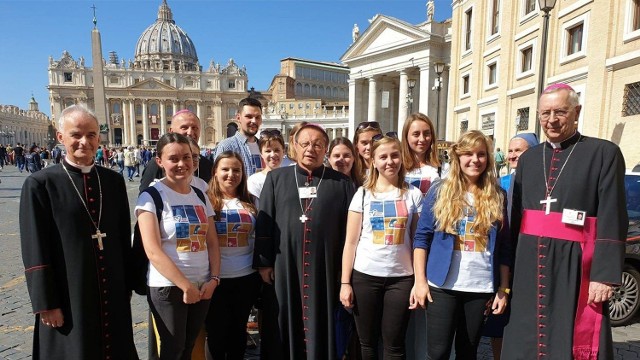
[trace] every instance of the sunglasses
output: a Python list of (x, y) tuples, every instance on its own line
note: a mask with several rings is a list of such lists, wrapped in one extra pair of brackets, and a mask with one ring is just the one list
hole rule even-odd
[(372, 138), (372, 142), (376, 142), (382, 140), (383, 138), (387, 138), (398, 139), (397, 132), (388, 132), (385, 134), (378, 134), (373, 136)]
[(380, 129), (380, 125), (378, 122), (374, 121), (364, 121), (366, 122), (361, 122), (357, 127), (357, 129), (358, 131), (367, 129), (371, 128), (372, 129)]
[(280, 137), (282, 136), (280, 131), (276, 129), (271, 129), (273, 130), (262, 130), (260, 136), (263, 137)]

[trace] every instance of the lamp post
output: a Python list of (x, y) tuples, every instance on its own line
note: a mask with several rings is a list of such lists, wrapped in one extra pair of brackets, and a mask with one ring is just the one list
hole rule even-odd
[[(442, 81), (441, 76), (445, 69), (446, 64), (442, 62), (436, 62), (434, 65), (435, 71), (437, 75), (436, 85), (433, 87), (436, 91), (437, 95), (436, 129), (442, 129), (439, 121), (440, 109), (440, 94), (442, 87)], [(444, 139), (444, 136), (440, 137), (440, 133), (441, 132), (437, 131), (436, 137)], [(443, 132), (446, 134), (446, 127)]]
[[(538, 0), (539, 6), (543, 13), (543, 29), (541, 43), (538, 88), (538, 98), (540, 97), (544, 89), (545, 81), (546, 54), (547, 48), (550, 12), (554, 7), (556, 3), (556, 0)], [(539, 139), (542, 131), (541, 130), (539, 118), (536, 115), (535, 128), (535, 132)]]
[(409, 114), (413, 113), (412, 109), (413, 103), (413, 89), (415, 88), (416, 84), (416, 80), (414, 79), (408, 79), (407, 82), (409, 92), (407, 95), (407, 100), (409, 107)]

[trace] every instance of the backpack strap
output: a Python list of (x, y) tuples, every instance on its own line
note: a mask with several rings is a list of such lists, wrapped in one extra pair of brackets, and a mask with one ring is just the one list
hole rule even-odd
[(159, 192), (155, 187), (151, 186), (142, 191), (142, 193), (148, 193), (152, 198), (154, 202), (156, 210), (156, 214), (158, 221), (159, 225), (160, 224), (162, 217), (163, 206), (164, 206), (161, 196)]
[(200, 189), (195, 187), (193, 185), (191, 186), (194, 191), (201, 201), (206, 205), (206, 199), (204, 194)]

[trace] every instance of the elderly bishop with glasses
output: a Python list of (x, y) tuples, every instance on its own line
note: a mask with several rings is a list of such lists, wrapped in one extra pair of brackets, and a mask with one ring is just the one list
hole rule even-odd
[(613, 359), (612, 338), (608, 313), (608, 303), (613, 287), (620, 284), (628, 222), (625, 205), (624, 182), (625, 163), (619, 147), (608, 141), (582, 135), (576, 130), (581, 109), (576, 92), (567, 84), (552, 84), (542, 92), (538, 106), (538, 116), (547, 141), (528, 150), (520, 158), (513, 188), (513, 199), (511, 225), (517, 244), (513, 285), (511, 318), (504, 332), (503, 359)]
[(260, 207), (256, 227), (256, 236), (254, 256), (254, 267), (258, 269), (265, 284), (262, 309), (261, 350), (263, 359), (338, 359), (334, 316), (340, 305), (339, 298), (341, 258), (345, 236), (348, 207), (354, 190), (350, 178), (322, 164), (328, 148), (329, 139), (324, 129), (320, 125), (309, 123), (302, 126), (294, 138), (297, 165), (275, 169), (267, 175), (260, 199)]

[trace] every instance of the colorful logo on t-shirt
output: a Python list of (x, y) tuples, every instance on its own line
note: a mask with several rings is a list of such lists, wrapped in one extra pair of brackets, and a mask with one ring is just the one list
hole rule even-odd
[(182, 205), (171, 207), (176, 230), (177, 252), (197, 252), (206, 250), (206, 235), (208, 227), (206, 212), (204, 206), (200, 205)]
[(248, 211), (243, 209), (223, 210), (220, 215), (220, 220), (215, 222), (220, 247), (245, 247), (249, 245), (248, 239), (253, 226), (252, 218)]
[(408, 212), (405, 201), (399, 200), (388, 200), (386, 201), (372, 201), (370, 205), (370, 219), (374, 244), (395, 245), (400, 245), (404, 243), (404, 237), (408, 216)]
[(486, 245), (479, 243), (474, 235), (473, 228), (476, 214), (475, 212), (475, 208), (471, 207), (467, 207), (465, 210), (465, 215), (463, 219), (458, 222), (457, 231), (457, 235), (458, 235), (454, 244), (454, 250), (469, 252), (482, 252), (486, 251)]
[(251, 168), (253, 169), (253, 173), (248, 175), (251, 175), (261, 171), (264, 167), (263, 165), (261, 156), (258, 154), (251, 154)]
[(431, 184), (431, 180), (427, 178), (418, 177), (410, 176), (406, 176), (405, 178), (405, 182), (412, 185), (420, 190), (422, 194), (426, 194)]

